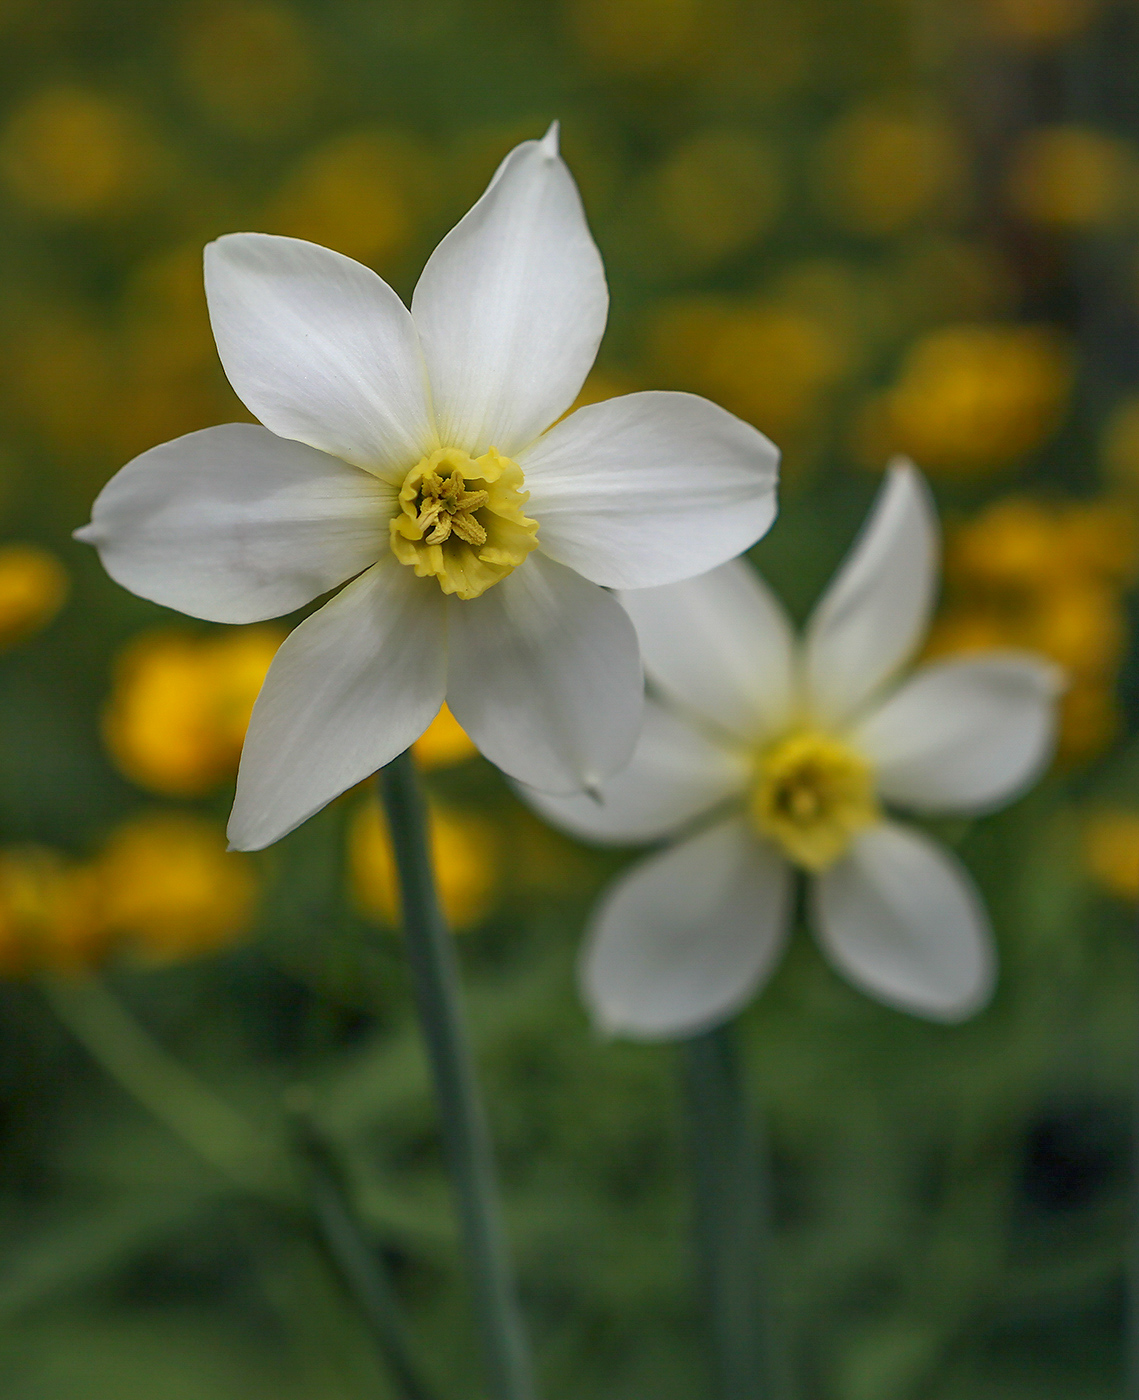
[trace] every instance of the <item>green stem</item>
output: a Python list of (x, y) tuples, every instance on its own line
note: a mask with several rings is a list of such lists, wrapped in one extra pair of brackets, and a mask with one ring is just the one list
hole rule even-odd
[(372, 1246), (353, 1207), (335, 1158), (309, 1123), (299, 1123), (299, 1147), (310, 1165), (314, 1212), (327, 1252), (345, 1284), (352, 1294), (406, 1400), (431, 1400), (432, 1393), (416, 1365), (400, 1305), (379, 1254)]
[(769, 1188), (766, 1158), (756, 1118), (747, 1100), (738, 1050), (730, 1027), (722, 1027), (687, 1040), (681, 1047), (693, 1184), (695, 1244), (717, 1400), (783, 1400), (788, 1392), (776, 1362), (769, 1281)]
[(430, 853), (425, 800), (410, 750), (380, 771), (379, 789), (386, 810), (400, 886), (408, 954), (422, 1027), (434, 1079), (442, 1132), (471, 1270), (475, 1304), (492, 1384), (498, 1400), (532, 1400), (534, 1393), (531, 1362), (503, 1232), (491, 1145), (461, 1007), (458, 974), (452, 944), (438, 904)]
[(274, 1143), (158, 1044), (102, 982), (90, 975), (79, 979), (54, 978), (43, 981), (43, 993), (60, 1021), (114, 1081), (203, 1160), (245, 1191), (279, 1196), (290, 1188), (289, 1176)]

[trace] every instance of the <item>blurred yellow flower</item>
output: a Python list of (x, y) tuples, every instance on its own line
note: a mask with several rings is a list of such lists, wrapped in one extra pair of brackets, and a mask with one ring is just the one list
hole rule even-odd
[(202, 248), (196, 243), (168, 249), (138, 265), (131, 273), (124, 293), (122, 313), (124, 336), (132, 367), (138, 373), (150, 376), (175, 374), (216, 364), (216, 354), (203, 287)]
[(137, 117), (102, 95), (63, 85), (42, 89), (14, 111), (0, 136), (0, 177), (13, 197), (37, 212), (66, 217), (81, 217), (120, 212), (133, 206), (152, 185), (159, 166), (159, 152)]
[(1072, 356), (1065, 342), (1051, 328), (996, 325), (963, 325), (938, 328), (920, 339), (906, 355), (897, 385), (869, 403), (859, 426), (862, 460), (879, 464), (896, 451), (911, 456), (933, 475), (972, 476), (1007, 467), (1041, 445), (1056, 430), (1066, 409), (1073, 380)]
[(158, 439), (176, 437), (219, 421), (249, 418), (220, 372), (203, 290), (201, 246), (195, 244), (170, 248), (138, 265), (127, 282), (121, 309), (122, 366), (115, 411), (109, 417), (108, 450), (118, 457), (131, 458)]
[(40, 970), (75, 971), (99, 961), (106, 952), (106, 936), (96, 916), (95, 889), (88, 873), (53, 850), (31, 845), (0, 850), (0, 976), (24, 976)]
[(187, 814), (156, 812), (124, 824), (113, 833), (91, 867), (98, 892), (99, 922), (107, 939), (151, 961), (170, 961), (208, 953), (236, 942), (250, 931), (255, 911), (257, 884), (248, 856), (227, 850), (223, 829), (211, 822)]
[(180, 60), (184, 82), (203, 111), (218, 124), (244, 137), (270, 137), (297, 127), (310, 117), (317, 86), (317, 74), (313, 57), (317, 41), (293, 9), (268, 3), (222, 3), (205, 5), (192, 13), (184, 32)]
[(1102, 7), (1102, 0), (983, 0), (982, 14), (990, 33), (997, 37), (1032, 47), (1048, 48), (1062, 44), (1081, 33), (1099, 13)]
[(706, 130), (688, 138), (675, 148), (657, 172), (654, 183), (662, 224), (695, 264), (711, 263), (746, 247), (770, 227), (778, 211), (781, 196), (779, 172), (772, 147), (753, 134), (737, 129)]
[[(500, 854), (497, 833), (492, 823), (484, 817), (432, 805), (430, 812), (431, 842), (441, 907), (453, 929), (467, 929), (481, 923), (495, 903), (500, 879)], [(349, 833), (349, 870), (354, 900), (363, 914), (394, 927), (399, 925), (399, 901), (396, 871), (385, 818), (378, 802), (371, 798), (355, 809)]]
[(412, 746), (412, 751), (420, 766), (428, 770), (453, 766), (476, 755), (477, 749), (445, 703), (428, 728)]
[(627, 73), (645, 72), (683, 62), (699, 54), (706, 16), (700, 0), (567, 0), (568, 24), (571, 33), (585, 55), (601, 67)]
[(69, 589), (68, 577), (62, 565), (54, 555), (34, 545), (22, 544), (0, 545), (0, 648), (11, 646), (42, 628), (54, 618), (66, 599)]
[(1061, 231), (1078, 232), (1116, 222), (1134, 201), (1139, 174), (1135, 150), (1123, 141), (1087, 127), (1057, 126), (1028, 132), (1014, 151), (1008, 176), (1009, 202), (1016, 213), (1030, 222)]
[(1106, 502), (1054, 505), (1015, 496), (998, 502), (949, 537), (946, 553), (946, 604), (931, 637), (930, 654), (942, 654), (1005, 645), (1038, 650), (1064, 666), (1070, 685), (1061, 702), (1060, 754), (1069, 761), (1083, 760), (1104, 749), (1115, 736), (1120, 722), (1113, 689), (1126, 641), (1126, 622), (1121, 593), (1139, 574), (1139, 533), (1132, 513)]
[(1114, 809), (1100, 811), (1089, 816), (1083, 830), (1083, 855), (1085, 867), (1096, 882), (1111, 893), (1128, 902), (1139, 902), (1139, 810)]
[(363, 131), (344, 135), (304, 155), (260, 221), (267, 231), (307, 239), (367, 263), (379, 261), (405, 247), (413, 233), (422, 208), (434, 196), (437, 178), (430, 148), (401, 132)]
[(263, 625), (230, 629), (220, 634), (197, 635), (172, 629), (143, 634), (128, 645), (116, 660), (111, 697), (103, 717), (103, 735), (116, 765), (130, 780), (163, 795), (188, 797), (202, 795), (235, 774), (253, 703), (284, 634), (278, 627)]
[(1139, 497), (1139, 396), (1130, 396), (1121, 401), (1108, 417), (1102, 431), (1100, 442), (1100, 456), (1105, 473), (1111, 484), (1133, 498)]
[(53, 449), (67, 453), (88, 453), (100, 449), (105, 442), (115, 387), (115, 346), (103, 329), (78, 318), (72, 310), (57, 308), (33, 313), (21, 326), (18, 346), (9, 348), (4, 369), (13, 412), (25, 418)]
[(959, 211), (967, 194), (967, 163), (958, 137), (948, 123), (932, 118), (869, 106), (857, 108), (843, 117), (826, 138), (819, 153), (819, 191), (823, 206), (837, 225), (865, 235), (894, 235), (932, 214)]
[(780, 442), (816, 413), (821, 397), (846, 369), (845, 347), (824, 321), (790, 307), (775, 305), (748, 306), (705, 299), (690, 299), (667, 304), (659, 311), (650, 332), (650, 351), (657, 369), (670, 386), (704, 393)]

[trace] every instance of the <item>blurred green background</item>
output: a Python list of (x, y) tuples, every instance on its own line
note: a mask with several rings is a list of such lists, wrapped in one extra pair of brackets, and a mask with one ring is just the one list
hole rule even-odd
[[(262, 857), (226, 856), (222, 832), (247, 713), (282, 628), (210, 628), (127, 596), (70, 537), (100, 485), (131, 455), (179, 433), (247, 416), (217, 367), (201, 287), (201, 245), (221, 232), (252, 228), (311, 238), (369, 263), (406, 296), (433, 244), (470, 205), (506, 150), (558, 116), (613, 289), (611, 325), (586, 397), (664, 386), (705, 393), (762, 427), (786, 453), (781, 519), (753, 557), (802, 617), (854, 534), (890, 452), (909, 452), (931, 476), (947, 523), (947, 575), (932, 652), (1008, 643), (1040, 649), (1069, 669), (1060, 758), (1048, 780), (1010, 811), (973, 825), (942, 826), (985, 889), (1002, 954), (997, 1001), (973, 1022), (946, 1030), (876, 1006), (832, 975), (805, 933), (742, 1025), (752, 1092), (768, 1124), (776, 1181), (775, 1305), (803, 1400), (1039, 1400), (1120, 1395), (1129, 1137), (1135, 1076), (1139, 791), (1133, 589), (1139, 558), (1139, 7), (1128, 0), (328, 0), (203, 4), (118, 0), (0, 0), (0, 974), (0, 1388), (6, 1400), (336, 1400), (396, 1393), (323, 1251), (290, 1159), (291, 1121), (303, 1109), (339, 1159), (442, 1392), (479, 1393), (478, 1359), (398, 935), (385, 835), (369, 793), (351, 793)], [(689, 1257), (683, 1141), (673, 1049), (599, 1042), (575, 998), (572, 960), (592, 898), (626, 856), (594, 854), (542, 829), (443, 717), (425, 741), (444, 894), (457, 927), (524, 1291), (547, 1396), (680, 1399), (707, 1393)]]

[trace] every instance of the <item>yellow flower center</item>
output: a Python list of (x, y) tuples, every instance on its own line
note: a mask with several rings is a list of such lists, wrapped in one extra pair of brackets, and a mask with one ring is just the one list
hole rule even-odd
[(421, 460), (406, 476), (399, 494), (399, 510), (390, 523), (391, 548), (400, 562), (414, 568), (419, 577), (436, 577), (443, 592), (464, 599), (476, 598), (512, 571), (537, 545), (537, 522), (526, 517), (521, 509), (529, 499), (520, 467), (493, 448), (475, 460), (458, 448), (441, 448)]
[(789, 734), (759, 754), (749, 808), (754, 829), (774, 841), (792, 862), (815, 873), (824, 869), (843, 856), (856, 833), (877, 821), (881, 813), (875, 796), (871, 766), (857, 753), (842, 742), (820, 732), (807, 730)]

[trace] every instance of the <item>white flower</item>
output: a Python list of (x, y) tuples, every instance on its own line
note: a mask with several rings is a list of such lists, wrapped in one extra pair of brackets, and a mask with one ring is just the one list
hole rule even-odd
[(827, 956), (852, 982), (886, 1003), (939, 1021), (963, 1018), (985, 1002), (994, 984), (995, 956), (986, 916), (975, 888), (956, 858), (918, 831), (884, 816), (883, 802), (922, 813), (982, 813), (1008, 801), (1039, 775), (1050, 757), (1060, 676), (1056, 668), (1030, 655), (997, 651), (925, 665), (899, 685), (897, 675), (924, 637), (936, 587), (937, 524), (926, 486), (912, 465), (894, 464), (871, 517), (797, 644), (781, 605), (745, 561), (737, 560), (688, 582), (622, 595), (640, 635), (650, 687), (645, 726), (631, 765), (602, 787), (600, 801), (525, 794), (546, 817), (575, 834), (608, 843), (681, 838), (635, 867), (606, 892), (581, 960), (584, 994), (597, 1020), (608, 1030), (640, 1038), (689, 1036), (734, 1014), (771, 974), (790, 927), (794, 867), (810, 875), (808, 916)]
[(294, 630), (277, 655), (258, 699), (243, 754), (229, 835), (239, 849), (264, 847), (405, 749), (428, 725), (445, 700), (479, 748), (506, 773), (544, 790), (566, 792), (592, 787), (628, 760), (641, 723), (642, 683), (634, 628), (608, 588), (653, 586), (693, 576), (739, 553), (766, 531), (773, 517), (777, 452), (759, 432), (705, 400), (678, 393), (640, 393), (585, 407), (560, 423), (592, 364), (607, 318), (608, 295), (601, 261), (553, 129), (507, 155), (484, 195), (430, 256), (408, 309), (376, 274), (344, 256), (303, 241), (257, 234), (227, 235), (205, 250), (206, 294), (220, 357), (233, 388), (264, 426), (229, 425), (191, 434), (136, 457), (105, 486), (80, 537), (95, 544), (111, 577), (143, 597), (216, 622), (246, 623), (290, 612), (351, 579), (346, 587)]

